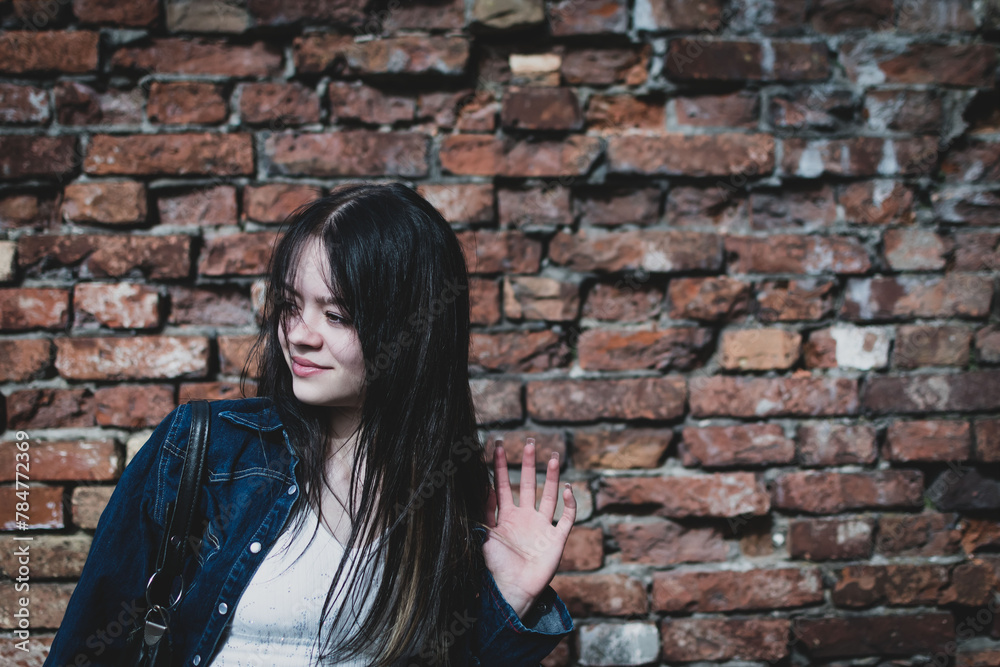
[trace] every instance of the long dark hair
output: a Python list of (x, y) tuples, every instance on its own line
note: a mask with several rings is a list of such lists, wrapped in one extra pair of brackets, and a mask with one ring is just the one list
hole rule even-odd
[[(329, 259), (334, 296), (357, 330), (365, 362), (363, 400), (350, 485), (351, 536), (345, 550), (371, 548), (384, 567), (370, 610), (351, 637), (322, 637), (322, 648), (339, 660), (374, 651), (377, 666), (419, 656), (426, 663), (453, 665), (455, 639), (447, 627), (473, 602), (483, 552), (471, 529), (483, 522), (490, 475), (478, 438), (468, 375), (469, 333), (468, 274), (460, 245), (450, 225), (431, 204), (402, 183), (351, 183), (293, 212), (272, 254), (262, 327), (251, 358), (257, 366), (258, 394), (272, 399), (300, 461), (297, 475), (308, 501), (318, 509), (326, 480), (329, 434), (328, 408), (305, 405), (292, 394), (292, 376), (283, 357), (277, 333), (288, 315), (294, 277), (305, 244), (318, 238)], [(338, 567), (324, 603), (322, 629), (338, 585), (360, 600), (371, 594), (372, 570), (352, 566), (345, 557)], [(333, 625), (339, 625), (348, 604), (337, 609)], [(296, 512), (299, 527), (306, 513)]]

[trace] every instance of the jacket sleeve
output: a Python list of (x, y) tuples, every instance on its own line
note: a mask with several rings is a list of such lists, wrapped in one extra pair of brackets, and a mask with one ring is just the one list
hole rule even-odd
[(163, 529), (157, 484), (160, 480), (161, 457), (164, 443), (168, 438), (181, 408), (177, 408), (161, 422), (124, 470), (99, 520), (83, 570), (69, 602), (61, 624), (54, 638), (44, 667), (119, 665), (126, 663), (123, 656), (127, 636), (145, 613), (145, 585), (153, 570)]

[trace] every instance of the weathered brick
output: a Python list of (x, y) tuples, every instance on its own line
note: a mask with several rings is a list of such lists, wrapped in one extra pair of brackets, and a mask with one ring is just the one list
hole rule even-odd
[(534, 276), (504, 277), (503, 290), (504, 294), (503, 305), (505, 314), (512, 319), (537, 319), (555, 321), (575, 319), (579, 310), (579, 286), (571, 282), (565, 282), (550, 278)]
[(787, 619), (747, 618), (672, 618), (661, 621), (662, 659), (672, 662), (750, 660), (767, 661), (772, 664), (781, 660), (788, 654), (788, 636), (791, 622)]
[(760, 569), (744, 571), (696, 571), (676, 570), (654, 573), (652, 593), (653, 610), (671, 613), (684, 612), (716, 612), (800, 607), (821, 602), (823, 598), (823, 586), (819, 570), (815, 568), (785, 568), (781, 569)]
[(41, 31), (6, 31), (0, 39), (0, 71), (9, 74), (20, 74), (51, 71), (70, 73), (84, 73), (96, 70), (98, 65), (99, 32), (80, 30), (69, 31), (59, 30), (43, 30)]
[(146, 189), (142, 183), (131, 181), (98, 181), (72, 183), (66, 186), (61, 211), (63, 217), (71, 222), (97, 223), (117, 225), (133, 225), (145, 222), (147, 210)]
[(825, 184), (818, 187), (784, 188), (780, 191), (754, 190), (750, 196), (750, 219), (752, 229), (773, 231), (784, 230), (817, 231), (831, 226), (837, 221), (837, 203), (834, 198), (834, 189)]
[(634, 22), (637, 29), (650, 31), (663, 30), (681, 30), (688, 31), (711, 30), (718, 26), (723, 17), (724, 3), (720, 0), (710, 0), (694, 3), (683, 0), (643, 0), (636, 8)]
[(706, 329), (686, 327), (650, 330), (626, 331), (615, 329), (587, 329), (580, 334), (577, 343), (577, 354), (580, 367), (589, 370), (628, 370), (654, 368), (658, 370), (677, 369), (689, 369), (699, 364), (712, 340), (711, 332)]
[(757, 175), (772, 173), (775, 161), (775, 144), (773, 136), (762, 134), (744, 134), (728, 133), (708, 135), (687, 135), (670, 133), (654, 136), (636, 135), (610, 136), (607, 141), (607, 159), (610, 172), (630, 174), (704, 177), (708, 176)]
[(846, 41), (840, 47), (840, 59), (848, 76), (852, 81), (866, 85), (886, 83), (917, 84), (942, 84), (957, 86), (990, 87), (997, 61), (996, 47), (984, 44), (968, 44), (942, 45), (930, 43), (910, 43), (902, 51), (894, 45), (890, 46), (873, 41)]
[(603, 533), (601, 527), (587, 528), (578, 526), (571, 531), (566, 543), (557, 571), (585, 571), (599, 569), (603, 564)]
[(514, 227), (527, 231), (552, 231), (559, 226), (570, 226), (573, 221), (569, 188), (554, 186), (543, 189), (522, 190), (507, 188), (502, 188), (497, 191), (497, 204), (500, 227)]
[(997, 208), (1000, 204), (1000, 193), (985, 191), (968, 191), (943, 188), (932, 194), (932, 203), (935, 216), (945, 223), (975, 226), (984, 226), (995, 225), (997, 218)]
[(113, 426), (132, 429), (147, 427), (154, 427), (176, 407), (173, 388), (169, 385), (129, 385), (102, 387), (96, 390), (94, 396), (95, 415), (97, 424), (101, 426)]
[(265, 139), (264, 150), (268, 171), (270, 175), (355, 176), (395, 175), (405, 177), (423, 177), (428, 173), (428, 136), (414, 132), (379, 132), (367, 130), (346, 130), (333, 133), (307, 133), (283, 132), (272, 134)]
[(638, 97), (630, 95), (593, 95), (589, 100), (585, 114), (586, 128), (605, 134), (618, 133), (630, 130), (662, 131), (666, 125), (666, 106), (662, 99), (655, 97)]
[(639, 579), (623, 574), (557, 574), (550, 583), (573, 616), (605, 615), (610, 616), (627, 616), (646, 613), (648, 609), (645, 585)]
[(793, 441), (785, 436), (782, 427), (777, 424), (749, 424), (737, 426), (714, 426), (701, 428), (689, 427), (683, 429), (683, 437), (679, 447), (679, 454), (685, 466), (720, 467), (791, 463), (795, 455), (795, 446)]
[(652, 272), (677, 272), (695, 270), (716, 270), (722, 267), (722, 249), (719, 237), (713, 234), (670, 230), (607, 232), (596, 230), (582, 230), (576, 233), (560, 232), (550, 242), (549, 257), (553, 262), (577, 271), (616, 271), (641, 269)]
[[(370, 124), (392, 124), (399, 121), (411, 121), (416, 113), (416, 102), (411, 96), (395, 95), (371, 86), (337, 81), (330, 83), (328, 90), (331, 119), (342, 120), (348, 119), (357, 120)], [(317, 117), (319, 112), (317, 103)]]
[(249, 379), (246, 383), (224, 381), (212, 382), (182, 383), (178, 392), (178, 404), (182, 404), (196, 400), (225, 400), (246, 398), (256, 396), (256, 383)]
[(25, 382), (39, 377), (50, 368), (51, 344), (49, 340), (43, 339), (14, 339), (10, 340), (0, 340), (0, 382)]
[(947, 153), (941, 166), (941, 170), (948, 181), (959, 181), (973, 183), (996, 183), (1000, 175), (1000, 142), (972, 141)]
[(703, 188), (680, 186), (671, 189), (668, 196), (665, 214), (669, 225), (685, 228), (705, 228), (717, 231), (727, 231), (744, 230), (748, 221), (746, 198), (740, 194), (734, 194), (722, 188)]
[(888, 365), (891, 330), (885, 327), (860, 327), (849, 325), (838, 324), (828, 328), (812, 332), (804, 348), (805, 364), (807, 368), (850, 368), (862, 370), (882, 369)]
[(683, 378), (675, 376), (612, 380), (558, 380), (529, 382), (527, 386), (527, 405), (529, 414), (536, 420), (547, 421), (590, 421), (596, 419), (618, 419), (622, 420), (641, 419), (673, 419), (683, 414), (686, 391), (686, 384)]
[(807, 89), (793, 90), (777, 94), (772, 97), (769, 111), (772, 124), (777, 127), (797, 129), (807, 128), (826, 130), (835, 130), (846, 126), (845, 121), (853, 120), (859, 102), (854, 92), (848, 89), (811, 87)]
[[(113, 440), (84, 438), (76, 440), (50, 441), (30, 441), (31, 471), (29, 477), (32, 481), (112, 481), (118, 476), (119, 457)], [(10, 463), (7, 470), (0, 474), (0, 482), (14, 482), (15, 478), (14, 461), (16, 452), (15, 441), (0, 443), (0, 459)]]
[(838, 33), (855, 29), (884, 30), (891, 28), (894, 14), (894, 0), (871, 0), (867, 2), (859, 2), (852, 0), (820, 0), (812, 6), (808, 15), (811, 25), (820, 33)]
[(219, 356), (219, 373), (225, 375), (238, 376), (246, 366), (249, 376), (253, 378), (257, 377), (254, 371), (255, 365), (251, 363), (248, 368), (252, 346), (256, 339), (255, 335), (221, 335), (217, 337)]
[(240, 116), (244, 123), (261, 124), (269, 123), (269, 129), (281, 130), (288, 126), (315, 123), (320, 120), (320, 104), (319, 97), (315, 90), (298, 82), (284, 83), (261, 82), (242, 84), (238, 87)]
[(666, 429), (631, 429), (613, 430), (604, 429), (595, 431), (583, 430), (574, 430), (573, 447), (574, 465), (581, 468), (598, 468), (621, 469), (658, 467), (673, 437), (673, 431)]
[(939, 131), (942, 125), (944, 115), (942, 90), (936, 89), (922, 90), (918, 89), (869, 90), (865, 96), (865, 115), (869, 126), (877, 130), (889, 130), (919, 133), (934, 133)]
[(475, 277), (471, 277), (469, 283), (470, 319), (473, 324), (479, 324), (488, 325), (497, 323), (500, 319), (500, 286), (496, 281)]
[(56, 367), (62, 377), (73, 380), (119, 380), (153, 378), (203, 377), (208, 370), (208, 339), (196, 336), (138, 336), (129, 338), (66, 338), (56, 340), (57, 353)]
[(160, 225), (195, 226), (236, 225), (237, 219), (236, 188), (227, 184), (205, 189), (162, 195), (157, 198), (157, 205)]
[(969, 422), (928, 420), (920, 421), (893, 422), (888, 429), (884, 455), (890, 460), (903, 462), (922, 461), (964, 461), (971, 457), (971, 435)]
[(790, 521), (788, 533), (788, 550), (791, 558), (815, 561), (868, 559), (872, 551), (875, 522), (871, 517), (859, 517), (850, 518), (812, 519), (798, 519)]
[[(32, 575), (37, 578), (60, 578), (79, 577), (90, 549), (92, 538), (88, 535), (38, 535), (33, 537), (29, 547), (31, 558), (30, 562)], [(20, 565), (19, 558), (14, 549), (0, 551), (0, 573), (12, 579), (17, 576)], [(0, 657), (13, 660), (13, 653), (5, 657), (0, 651)]]
[(992, 279), (984, 277), (950, 273), (942, 277), (928, 277), (906, 276), (850, 279), (847, 283), (844, 302), (841, 312), (844, 317), (855, 320), (877, 320), (919, 317), (955, 317), (982, 318), (988, 314), (994, 290)]
[(975, 421), (975, 437), (976, 441), (975, 452), (975, 459), (978, 461), (989, 462), (1000, 462), (1000, 419), (986, 419)]
[(21, 331), (35, 329), (62, 329), (67, 326), (69, 310), (69, 290), (53, 288), (10, 288), (0, 290), (0, 331)]
[(557, 334), (548, 330), (541, 331), (515, 331), (492, 333), (474, 331), (471, 336), (469, 361), (471, 365), (480, 366), (487, 369), (514, 372), (538, 372), (562, 366), (568, 356), (568, 349)]
[(776, 508), (818, 514), (829, 514), (865, 508), (919, 507), (923, 502), (923, 474), (915, 470), (887, 470), (883, 471), (847, 473), (835, 472), (785, 472), (774, 481), (773, 503)]
[(226, 234), (207, 239), (197, 268), (201, 275), (215, 276), (234, 275), (257, 275), (266, 273), (268, 262), (277, 238), (274, 232), (250, 232), (244, 233)]
[(366, 18), (361, 6), (340, 0), (321, 2), (313, 2), (309, 0), (292, 0), (278, 4), (272, 3), (266, 0), (250, 0), (246, 4), (246, 9), (254, 24), (261, 26), (277, 26), (301, 22), (331, 23), (360, 29)]
[(73, 13), (83, 23), (99, 23), (114, 24), (133, 27), (140, 27), (151, 26), (157, 23), (159, 18), (159, 3), (155, 0), (138, 0), (127, 3), (119, 3), (112, 0), (73, 0)]
[(181, 286), (170, 287), (170, 311), (168, 322), (176, 325), (193, 324), (223, 326), (243, 326), (252, 324), (254, 320), (249, 298), (241, 290), (234, 288), (208, 289), (194, 289)]
[[(593, 665), (632, 665), (649, 664), (656, 660), (660, 652), (660, 639), (656, 624), (636, 621), (623, 623), (580, 624), (578, 634), (580, 664)], [(564, 667), (570, 664), (570, 656), (567, 648), (564, 655), (558, 655), (561, 644), (541, 663), (541, 667)], [(580, 3), (562, 0), (567, 4), (572, 6)]]
[(455, 76), (464, 73), (470, 53), (470, 43), (468, 38), (463, 36), (442, 36), (408, 35), (357, 41), (352, 36), (320, 33), (311, 33), (293, 39), (293, 54), (296, 70), (300, 73), (316, 74), (329, 71), (339, 77), (351, 77), (367, 74), (433, 74)]
[[(53, 228), (58, 223), (58, 199), (53, 195), (43, 192), (36, 193), (26, 193), (0, 197), (0, 229), (5, 228), (35, 229), (40, 230)], [(15, 243), (12, 241), (4, 241), (3, 243)]]
[(35, 86), (0, 83), (0, 122), (7, 124), (44, 124), (49, 121), (51, 114), (47, 90)]
[(866, 409), (877, 414), (993, 410), (1000, 408), (1000, 396), (994, 389), (1000, 381), (1000, 371), (986, 370), (953, 374), (927, 374), (893, 377), (872, 377), (867, 380), (863, 401)]
[(886, 231), (883, 238), (883, 252), (888, 266), (898, 271), (936, 271), (944, 269), (952, 247), (950, 240), (932, 231), (920, 229), (892, 229)]
[(692, 415), (697, 417), (724, 416), (756, 418), (781, 415), (828, 416), (843, 414), (854, 414), (858, 409), (858, 390), (856, 381), (844, 378), (805, 377), (765, 378), (750, 378), (717, 376), (692, 378), (690, 382), (690, 407)]
[(572, 134), (562, 141), (550, 140), (506, 140), (487, 135), (449, 135), (442, 140), (439, 154), (441, 166), (445, 172), (460, 175), (515, 177), (539, 177), (582, 176), (588, 172), (601, 153), (601, 140), (597, 137)]
[(831, 598), (835, 605), (843, 607), (869, 607), (877, 605), (935, 605), (948, 581), (948, 568), (940, 565), (878, 565), (867, 564), (847, 567), (833, 572), (837, 580), (831, 592)]
[(852, 425), (823, 421), (800, 424), (797, 434), (798, 458), (801, 465), (810, 466), (842, 465), (847, 464), (869, 464), (875, 461), (877, 453), (875, 428), (860, 424)]
[(676, 97), (675, 103), (677, 122), (680, 125), (741, 128), (752, 129), (756, 128), (760, 111), (760, 101), (757, 94), (748, 91), (719, 95), (702, 95), (690, 97)]
[(1000, 650), (992, 650), (988, 649), (979, 651), (960, 648), (956, 656), (955, 667), (988, 667), (1000, 663)]
[(601, 479), (597, 497), (597, 509), (608, 511), (638, 505), (650, 508), (655, 515), (673, 518), (682, 518), (691, 516), (710, 517), (737, 517), (743, 515), (766, 515), (770, 508), (770, 499), (762, 484), (753, 474), (744, 472), (658, 477), (606, 477)]
[(670, 40), (664, 63), (664, 71), (669, 78), (680, 81), (695, 80), (719, 80), (728, 81), (761, 80), (767, 77), (762, 64), (763, 55), (761, 44), (757, 42), (682, 38)]
[(178, 133), (161, 135), (130, 135), (126, 136), (98, 135), (91, 137), (83, 165), (87, 173), (98, 175), (214, 175), (225, 176), (252, 175), (254, 168), (252, 138), (249, 134), (195, 133)]
[(72, 523), (79, 528), (92, 530), (96, 528), (101, 514), (108, 503), (114, 488), (110, 486), (78, 486), (73, 490), (71, 501)]
[[(1000, 362), (1000, 327), (993, 325), (980, 329), (976, 334), (975, 340), (978, 359), (982, 362), (993, 364)], [(956, 346), (961, 350), (961, 343)]]
[(452, 224), (470, 224), (489, 223), (494, 220), (494, 203), (495, 195), (493, 183), (443, 184), (435, 184), (427, 183), (417, 186), (417, 193), (425, 198)]
[(994, 478), (985, 476), (976, 468), (954, 468), (943, 471), (928, 489), (926, 496), (940, 511), (981, 512), (995, 512), (1000, 509), (1000, 481)]
[(243, 218), (264, 223), (282, 223), (293, 212), (298, 208), (311, 202), (323, 194), (317, 187), (313, 186), (284, 183), (268, 183), (259, 185), (248, 185), (243, 192)]
[(151, 122), (169, 124), (217, 124), (222, 122), (228, 117), (228, 109), (221, 85), (204, 82), (166, 82), (154, 81), (150, 87), (147, 105), (147, 114)]
[(496, 273), (521, 274), (537, 272), (540, 266), (542, 247), (540, 242), (525, 235), (518, 231), (502, 231), (481, 230), (459, 232), (457, 235), (462, 246), (470, 273)]
[(235, 45), (216, 40), (166, 37), (153, 39), (146, 45), (119, 49), (111, 56), (111, 65), (114, 69), (135, 70), (158, 73), (208, 75), (235, 77), (275, 77), (281, 75), (283, 59), (278, 49), (264, 42), (257, 42), (247, 45)]
[(972, 337), (972, 330), (965, 327), (947, 325), (941, 326), (917, 325), (903, 325), (898, 328), (896, 341), (893, 354), (893, 363), (895, 367), (907, 369), (929, 366), (965, 366), (969, 361), (970, 349)]
[[(65, 527), (62, 498), (64, 489), (59, 486), (32, 486), (30, 508), (21, 514), (27, 514), (27, 520), (15, 516), (16, 506), (20, 499), (15, 495), (16, 491), (14, 486), (0, 487), (0, 501), (2, 505), (0, 511), (0, 530), (8, 531), (30, 529), (61, 529)], [(14, 595), (10, 591), (5, 599), (12, 600)], [(5, 623), (8, 628), (13, 626)], [(21, 519), (24, 524), (18, 524)], [(34, 622), (40, 622), (36, 617)]]
[(58, 81), (54, 87), (54, 94), (57, 118), (62, 125), (137, 125), (143, 122), (144, 117), (145, 90), (141, 87), (126, 89), (111, 87), (104, 90), (98, 90), (79, 81)]
[[(911, 224), (914, 220), (913, 204), (914, 200), (913, 189), (895, 181), (883, 180), (877, 180), (848, 184), (839, 192), (838, 201), (844, 208), (844, 216), (849, 222), (866, 225)], [(888, 230), (892, 232), (899, 230)]]
[(626, 223), (641, 225), (653, 224), (658, 220), (661, 194), (657, 188), (603, 190), (589, 188), (584, 192), (579, 194), (575, 202), (575, 213), (579, 215), (581, 226), (611, 226)]
[(579, 130), (583, 124), (583, 116), (578, 97), (574, 89), (565, 87), (549, 87), (528, 86), (504, 89), (500, 118), (502, 125), (507, 128), (525, 130)]
[(987, 232), (959, 232), (955, 237), (954, 268), (959, 271), (997, 271), (1000, 267), (1000, 234)]
[(95, 328), (102, 325), (110, 328), (121, 329), (136, 329), (153, 328), (159, 325), (160, 319), (159, 315), (160, 299), (158, 290), (149, 286), (132, 283), (81, 283), (76, 285), (73, 293), (74, 327), (83, 328)]
[(639, 86), (647, 80), (649, 65), (652, 55), (651, 45), (645, 44), (631, 48), (584, 48), (568, 49), (562, 57), (560, 72), (563, 79), (570, 85), (604, 85), (623, 84), (631, 86)]
[(611, 533), (617, 543), (621, 553), (622, 562), (661, 566), (692, 562), (719, 562), (727, 560), (729, 548), (720, 531), (715, 528), (686, 527), (676, 522), (664, 519), (652, 521), (616, 523), (611, 525)]
[(828, 273), (849, 274), (867, 273), (872, 266), (867, 251), (862, 243), (852, 237), (830, 236), (771, 235), (767, 237), (750, 237), (730, 236), (725, 239), (726, 252), (731, 255), (730, 268), (737, 273), (793, 273), (811, 275)]
[(483, 424), (521, 420), (524, 414), (521, 397), (521, 382), (514, 380), (495, 380), (482, 378), (470, 380), (470, 386), (475, 406), (478, 423)]
[(940, 593), (938, 604), (957, 604), (969, 607), (987, 605), (992, 602), (994, 593), (1000, 580), (1000, 569), (997, 568), (998, 562), (995, 558), (988, 560), (982, 558), (959, 564), (952, 569), (950, 585)]
[(815, 140), (796, 138), (785, 139), (781, 168), (786, 175), (807, 178), (823, 176), (843, 176), (866, 177), (906, 175), (929, 175), (934, 171), (940, 157), (936, 139), (932, 137), (918, 137), (890, 140), (873, 137), (856, 137), (848, 139), (825, 139)]
[(27, 389), (12, 392), (6, 399), (7, 424), (9, 429), (35, 429), (85, 427), (94, 425), (91, 391), (84, 389), (45, 389)]
[(644, 286), (637, 283), (629, 284), (623, 280), (612, 283), (595, 283), (586, 296), (582, 312), (583, 317), (606, 321), (639, 322), (654, 318), (660, 313), (664, 295), (662, 289), (654, 286)]
[(78, 151), (76, 137), (69, 135), (53, 136), (5, 135), (0, 135), (0, 178), (7, 180), (32, 177), (61, 176), (76, 169), (78, 165), (77, 158)]
[(899, 29), (911, 32), (927, 32), (931, 33), (950, 32), (971, 32), (975, 30), (977, 25), (971, 0), (910, 0), (900, 5), (900, 10), (896, 22)]
[(923, 654), (943, 654), (944, 647), (955, 638), (955, 621), (951, 613), (923, 613), (902, 615), (861, 616), (842, 618), (800, 618), (793, 621), (792, 633), (797, 638), (802, 649), (815, 658)]
[(741, 280), (721, 276), (704, 278), (676, 278), (670, 282), (668, 292), (671, 305), (670, 317), (708, 321), (738, 320), (746, 313), (749, 303), (751, 285)]
[(801, 337), (800, 333), (778, 329), (763, 329), (752, 329), (728, 330), (722, 333), (720, 365), (724, 368), (731, 370), (757, 370), (788, 369), (799, 359), (801, 344)]
[(44, 269), (50, 266), (73, 266), (81, 263), (83, 275), (96, 277), (122, 277), (137, 269), (154, 279), (184, 278), (190, 274), (190, 237), (185, 235), (169, 236), (31, 235), (20, 237), (18, 244), (18, 261), (21, 267), (31, 267), (40, 263)]

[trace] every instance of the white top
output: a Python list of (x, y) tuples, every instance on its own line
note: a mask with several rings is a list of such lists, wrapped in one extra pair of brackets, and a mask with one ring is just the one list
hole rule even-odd
[[(243, 593), (221, 638), (221, 647), (210, 663), (211, 667), (300, 667), (320, 665), (327, 667), (363, 667), (371, 662), (363, 659), (345, 662), (318, 662), (317, 632), (324, 600), (345, 549), (324, 526), (320, 526), (311, 542), (311, 537), (320, 519), (312, 507), (299, 532), (291, 531), (291, 520), (260, 565)], [(362, 602), (353, 599), (354, 616), (346, 612), (338, 629), (338, 638), (354, 628), (360, 613), (367, 610), (374, 595), (373, 589)], [(334, 615), (345, 602), (343, 578), (347, 573), (346, 567), (326, 620), (327, 627), (331, 627)], [(359, 550), (351, 549), (352, 560), (356, 559)]]

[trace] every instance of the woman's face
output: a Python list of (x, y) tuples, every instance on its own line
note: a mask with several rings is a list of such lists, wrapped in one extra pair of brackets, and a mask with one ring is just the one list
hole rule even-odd
[(313, 239), (302, 249), (301, 262), (293, 285), (295, 304), (283, 327), (279, 326), (279, 341), (286, 361), (292, 373), (293, 394), (302, 402), (311, 405), (360, 409), (364, 372), (364, 361), (359, 339), (353, 326), (347, 319), (348, 315), (336, 306), (327, 284), (329, 265), (323, 245), (319, 239)]

